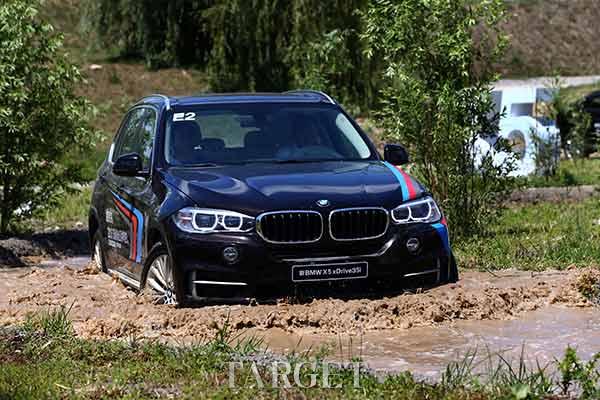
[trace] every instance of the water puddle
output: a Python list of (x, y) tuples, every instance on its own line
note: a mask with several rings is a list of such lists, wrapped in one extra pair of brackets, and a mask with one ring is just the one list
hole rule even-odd
[(48, 259), (40, 261), (39, 267), (58, 267), (67, 266), (73, 269), (77, 270), (81, 270), (88, 266), (90, 262), (90, 255), (87, 256), (71, 257), (64, 259)]
[(262, 338), (271, 351), (285, 354), (328, 346), (331, 360), (348, 361), (358, 356), (375, 370), (385, 373), (409, 370), (419, 377), (437, 379), (449, 363), (459, 360), (474, 349), (478, 351), (476, 360), (489, 359), (489, 354), (500, 354), (507, 359), (518, 360), (522, 350), (529, 363), (545, 365), (562, 356), (567, 346), (575, 346), (580, 357), (587, 359), (600, 350), (600, 309), (587, 302), (574, 286), (583, 270), (551, 271), (536, 274), (514, 270), (490, 274), (474, 271), (463, 271), (459, 283), (417, 293), (405, 294), (377, 299), (317, 299), (309, 303), (294, 304), (224, 305), (174, 309), (167, 306), (158, 306), (144, 300), (105, 274), (89, 274), (83, 271), (89, 262), (89, 256), (57, 260), (38, 261), (35, 268), (18, 268), (0, 271), (0, 325), (19, 323), (28, 314), (53, 307), (72, 306), (70, 315), (77, 333), (83, 337), (108, 338), (139, 337), (179, 342), (204, 340), (213, 337), (219, 327), (229, 324), (235, 335), (255, 335)]
[(348, 361), (354, 357), (361, 357), (372, 369), (382, 372), (412, 371), (416, 376), (433, 379), (437, 379), (449, 363), (460, 360), (476, 349), (475, 359), (484, 367), (484, 361), (494, 361), (498, 354), (509, 360), (517, 361), (523, 351), (528, 364), (534, 366), (537, 361), (543, 366), (563, 356), (567, 346), (576, 347), (580, 358), (587, 359), (600, 350), (600, 310), (592, 308), (580, 309), (553, 306), (522, 315), (519, 319), (488, 321), (459, 321), (447, 326), (418, 327), (402, 330), (383, 330), (355, 336), (297, 335), (275, 330), (256, 334), (264, 339), (270, 350), (280, 352), (315, 350), (324, 345), (329, 347), (332, 360)]

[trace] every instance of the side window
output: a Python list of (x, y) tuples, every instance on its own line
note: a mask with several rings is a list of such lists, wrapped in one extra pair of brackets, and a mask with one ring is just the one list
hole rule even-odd
[(141, 147), (139, 153), (142, 156), (144, 169), (149, 169), (152, 155), (153, 145), (156, 128), (156, 112), (152, 109), (148, 108), (144, 108), (144, 115), (142, 119), (141, 118), (139, 133)]
[(125, 122), (122, 125), (115, 142), (115, 147), (113, 152), (113, 156), (111, 161), (114, 162), (121, 156), (130, 152), (130, 150), (133, 146), (135, 138), (135, 134), (139, 121), (139, 114), (141, 110), (139, 109), (131, 112), (127, 114)]
[(511, 105), (510, 116), (514, 117), (529, 116), (533, 116), (533, 110), (534, 104), (532, 103), (514, 103)]
[(352, 154), (361, 158), (367, 158), (370, 156), (371, 152), (369, 148), (364, 141), (357, 130), (353, 126), (349, 120), (340, 112), (335, 119), (335, 124), (342, 134), (338, 136), (345, 139), (346, 143), (342, 144), (344, 154)]
[(130, 112), (120, 131), (116, 141), (112, 160), (113, 162), (122, 155), (130, 153), (137, 153), (142, 157), (144, 169), (149, 169), (152, 152), (152, 148), (156, 125), (156, 112), (150, 108), (145, 107), (136, 109)]

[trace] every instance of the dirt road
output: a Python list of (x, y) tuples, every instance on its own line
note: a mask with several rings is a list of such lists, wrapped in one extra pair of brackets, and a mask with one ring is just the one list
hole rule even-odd
[(212, 336), (217, 329), (228, 323), (233, 330), (239, 331), (251, 328), (255, 331), (267, 331), (274, 328), (296, 334), (355, 334), (377, 330), (404, 329), (420, 326), (447, 325), (460, 320), (500, 320), (511, 319), (525, 312), (539, 309), (554, 303), (565, 307), (591, 307), (590, 303), (576, 289), (582, 270), (536, 273), (513, 271), (502, 271), (495, 276), (489, 273), (465, 271), (459, 284), (448, 285), (419, 293), (408, 293), (386, 298), (367, 300), (318, 299), (304, 304), (277, 303), (253, 305), (225, 305), (186, 309), (179, 309), (151, 304), (146, 298), (126, 289), (122, 284), (107, 275), (68, 265), (54, 267), (0, 270), (0, 326), (22, 321), (28, 313), (60, 306), (73, 306), (70, 315), (78, 335), (96, 338), (120, 338), (124, 337), (159, 338), (166, 340), (196, 340)]

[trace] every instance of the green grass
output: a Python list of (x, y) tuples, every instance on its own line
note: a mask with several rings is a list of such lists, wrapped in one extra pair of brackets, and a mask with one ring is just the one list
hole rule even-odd
[[(375, 399), (388, 398), (411, 399), (480, 399), (551, 399), (553, 393), (564, 393), (566, 399), (574, 398), (570, 393), (577, 388), (584, 388), (580, 398), (595, 398), (600, 394), (598, 364), (600, 354), (588, 362), (581, 361), (574, 350), (568, 348), (564, 359), (555, 361), (553, 368), (561, 372), (553, 376), (548, 366), (529, 367), (523, 354), (518, 360), (506, 360), (502, 356), (477, 358), (475, 350), (448, 366), (437, 383), (420, 382), (409, 373), (377, 377), (364, 370), (359, 375), (359, 387), (354, 387), (354, 371), (333, 366), (330, 372), (331, 388), (321, 387), (323, 358), (304, 355), (272, 356), (261, 351), (261, 342), (251, 338), (236, 341), (225, 325), (213, 339), (189, 346), (174, 346), (148, 341), (93, 341), (76, 337), (68, 317), (68, 309), (62, 308), (32, 316), (23, 326), (0, 330), (0, 399), (35, 399), (58, 398), (93, 399), (189, 398), (284, 399)], [(293, 368), (301, 362), (315, 362), (316, 368), (304, 367), (300, 369), (300, 381), (306, 385), (310, 382), (310, 374), (315, 374), (317, 385), (303, 388), (293, 384), (288, 388), (272, 388), (271, 364), (273, 360), (290, 362)], [(245, 361), (235, 369), (235, 387), (229, 387), (230, 361)], [(260, 388), (250, 366), (253, 359), (264, 385)]]
[(42, 231), (46, 228), (53, 228), (58, 227), (62, 229), (82, 228), (87, 227), (88, 219), (87, 218), (91, 200), (92, 186), (88, 186), (76, 191), (72, 193), (64, 193), (57, 205), (48, 208), (39, 215), (33, 225), (37, 231)]
[(508, 208), (497, 223), (491, 226), (488, 234), (455, 244), (455, 250), (461, 266), (469, 268), (492, 269), (516, 268), (525, 270), (564, 269), (570, 266), (581, 266), (598, 265), (600, 257), (600, 200), (594, 199), (576, 203), (545, 203), (521, 205)]
[(569, 160), (562, 160), (557, 171), (556, 175), (550, 177), (530, 176), (524, 181), (524, 185), (528, 187), (559, 187), (582, 185), (596, 185), (600, 183), (600, 159), (596, 158), (591, 159)]

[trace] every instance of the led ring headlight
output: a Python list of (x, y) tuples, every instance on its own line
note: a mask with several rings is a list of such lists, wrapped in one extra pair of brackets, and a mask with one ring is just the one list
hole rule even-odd
[(189, 207), (180, 210), (172, 217), (178, 228), (185, 232), (194, 233), (237, 232), (247, 232), (254, 228), (255, 222), (254, 218), (234, 211), (211, 209), (205, 209)]
[(391, 212), (392, 221), (396, 224), (425, 223), (434, 223), (440, 221), (442, 217), (442, 215), (435, 201), (430, 197), (425, 197), (425, 198), (405, 203), (395, 208)]

